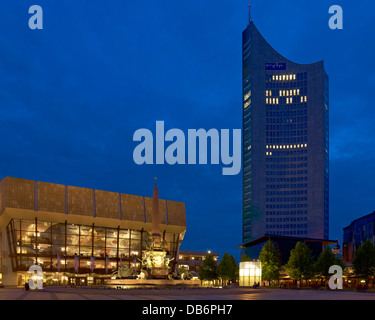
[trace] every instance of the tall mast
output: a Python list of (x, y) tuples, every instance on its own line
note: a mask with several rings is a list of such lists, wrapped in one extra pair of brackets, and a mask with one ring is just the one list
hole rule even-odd
[(251, 21), (251, 4), (249, 1), (249, 24)]

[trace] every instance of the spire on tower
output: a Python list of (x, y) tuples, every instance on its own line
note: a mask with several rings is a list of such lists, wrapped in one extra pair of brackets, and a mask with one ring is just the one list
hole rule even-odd
[(249, 24), (251, 21), (251, 4), (249, 1)]

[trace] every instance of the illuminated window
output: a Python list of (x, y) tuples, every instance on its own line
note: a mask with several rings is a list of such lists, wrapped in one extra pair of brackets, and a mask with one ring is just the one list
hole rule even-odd
[(244, 101), (246, 101), (251, 95), (251, 91), (249, 91), (244, 97)]
[(305, 96), (304, 101), (307, 102), (307, 96)]

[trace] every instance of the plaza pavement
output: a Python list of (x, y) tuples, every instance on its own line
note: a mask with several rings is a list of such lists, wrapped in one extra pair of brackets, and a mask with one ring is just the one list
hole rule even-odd
[(311, 290), (269, 289), (260, 288), (254, 289), (238, 288), (230, 289), (213, 289), (161, 290), (141, 290), (87, 289), (54, 287), (47, 287), (43, 291), (37, 292), (26, 291), (22, 288), (0, 288), (0, 300), (193, 300), (197, 301), (204, 300), (375, 300), (375, 293), (348, 291)]

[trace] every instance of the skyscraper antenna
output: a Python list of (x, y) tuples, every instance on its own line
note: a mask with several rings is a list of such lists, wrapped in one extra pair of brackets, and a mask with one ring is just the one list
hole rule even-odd
[(251, 4), (249, 1), (249, 24), (251, 21)]

